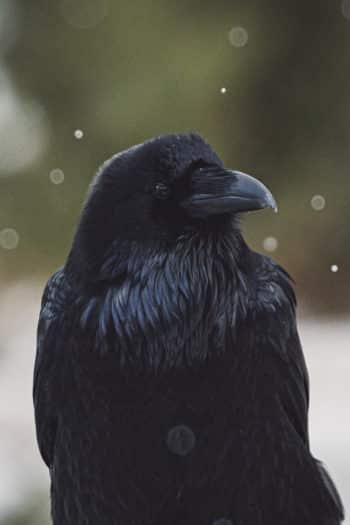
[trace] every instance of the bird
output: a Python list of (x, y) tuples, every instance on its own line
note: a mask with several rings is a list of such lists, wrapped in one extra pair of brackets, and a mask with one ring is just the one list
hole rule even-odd
[(53, 525), (338, 525), (345, 516), (340, 496), (326, 468), (310, 451), (308, 427), (309, 379), (296, 322), (296, 299), (290, 274), (270, 258), (253, 251), (244, 240), (240, 226), (243, 213), (277, 207), (271, 191), (255, 177), (227, 168), (212, 147), (196, 132), (158, 136), (113, 156), (101, 166), (91, 184), (66, 262), (47, 282), (43, 295), (38, 326), (33, 391), (37, 441), (43, 459), (49, 469), (51, 488), (51, 515)]

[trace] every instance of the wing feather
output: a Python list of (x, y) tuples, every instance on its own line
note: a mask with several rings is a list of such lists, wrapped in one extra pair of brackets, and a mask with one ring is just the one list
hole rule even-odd
[(60, 380), (62, 365), (62, 357), (64, 341), (64, 326), (63, 317), (68, 288), (62, 268), (50, 278), (47, 284), (43, 295), (37, 333), (37, 348), (34, 369), (33, 396), (37, 437), (40, 452), (45, 463), (50, 467), (52, 463), (54, 445), (57, 426), (57, 411), (60, 395)]

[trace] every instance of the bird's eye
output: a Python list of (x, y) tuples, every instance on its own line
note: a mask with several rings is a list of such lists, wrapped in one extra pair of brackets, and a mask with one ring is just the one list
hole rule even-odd
[(163, 200), (167, 199), (170, 196), (171, 192), (170, 187), (164, 183), (162, 182), (160, 182), (156, 184), (154, 188), (154, 194), (156, 198)]

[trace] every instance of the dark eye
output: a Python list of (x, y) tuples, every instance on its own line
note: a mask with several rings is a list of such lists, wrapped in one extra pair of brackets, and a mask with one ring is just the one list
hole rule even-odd
[(162, 182), (160, 182), (156, 184), (154, 188), (154, 194), (156, 198), (164, 200), (168, 198), (170, 196), (171, 192), (171, 191), (170, 187), (166, 184)]

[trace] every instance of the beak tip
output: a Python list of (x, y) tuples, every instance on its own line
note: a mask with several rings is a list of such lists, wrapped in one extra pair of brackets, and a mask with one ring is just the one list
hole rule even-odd
[(270, 207), (276, 213), (278, 213), (278, 206), (275, 199), (272, 194), (269, 190), (267, 190), (266, 201), (266, 207)]

